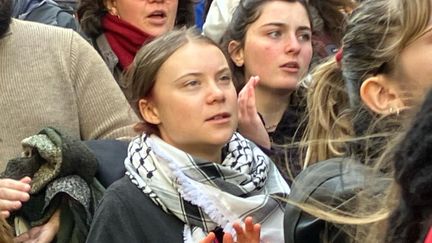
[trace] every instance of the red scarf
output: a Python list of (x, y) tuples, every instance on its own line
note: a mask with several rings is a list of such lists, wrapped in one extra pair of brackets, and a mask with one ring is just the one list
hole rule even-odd
[(136, 27), (124, 21), (117, 17), (107, 13), (102, 19), (102, 26), (104, 30), (104, 33), (111, 48), (116, 55), (119, 60), (119, 64), (121, 69), (123, 70), (127, 69), (132, 62), (136, 54), (145, 42), (149, 40), (154, 37), (147, 34)]

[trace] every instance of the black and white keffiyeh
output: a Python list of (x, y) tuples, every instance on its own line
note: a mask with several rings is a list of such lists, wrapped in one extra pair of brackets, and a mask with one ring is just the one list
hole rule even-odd
[(255, 145), (236, 132), (224, 148), (222, 164), (200, 160), (166, 143), (157, 136), (144, 134), (131, 142), (128, 149), (128, 156), (125, 160), (126, 172), (132, 182), (166, 212), (174, 214), (185, 223), (184, 236), (185, 242), (198, 242), (203, 239), (208, 232), (213, 230), (218, 226), (223, 227), (224, 231), (234, 233), (231, 224), (248, 216), (253, 216), (254, 222), (261, 223), (261, 239), (265, 242), (283, 242), (283, 221), (284, 203), (273, 196), (282, 197), (287, 197), (290, 191), (289, 187), (268, 157)]

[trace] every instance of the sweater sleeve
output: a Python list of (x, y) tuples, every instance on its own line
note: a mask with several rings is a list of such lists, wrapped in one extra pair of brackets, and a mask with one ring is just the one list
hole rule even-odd
[(71, 59), (70, 77), (75, 89), (79, 121), (80, 127), (81, 139), (86, 140), (104, 138), (117, 138), (130, 137), (135, 135), (132, 127), (138, 120), (112, 75), (99, 55), (93, 47), (77, 34), (73, 32), (71, 43), (71, 51), (70, 55)]

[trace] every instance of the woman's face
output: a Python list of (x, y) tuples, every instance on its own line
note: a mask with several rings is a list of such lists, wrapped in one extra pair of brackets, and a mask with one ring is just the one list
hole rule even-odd
[(206, 153), (220, 152), (221, 147), (232, 137), (237, 125), (237, 100), (236, 91), (232, 82), (230, 70), (225, 57), (221, 51), (215, 46), (205, 43), (190, 42), (176, 51), (159, 69), (149, 100), (154, 111), (161, 137), (164, 141), (176, 147), (193, 155), (199, 156)]
[(242, 51), (246, 78), (257, 75), (260, 77), (260, 85), (275, 90), (295, 90), (298, 82), (305, 74), (308, 70), (312, 55), (311, 34), (311, 28), (307, 13), (304, 7), (298, 2), (274, 1), (269, 1), (262, 6), (260, 17), (249, 26), (246, 35), (244, 47)]
[(108, 9), (115, 8), (116, 13), (119, 18), (137, 27), (147, 34), (154, 36), (158, 36), (174, 28), (178, 4), (178, 0), (108, 0), (108, 4), (113, 6), (107, 6)]

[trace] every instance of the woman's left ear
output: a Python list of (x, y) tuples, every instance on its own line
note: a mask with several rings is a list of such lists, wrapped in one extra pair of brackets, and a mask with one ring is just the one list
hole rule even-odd
[(145, 122), (152, 124), (157, 125), (161, 123), (157, 109), (152, 102), (146, 99), (140, 99), (138, 103), (138, 107), (141, 115)]
[(397, 112), (403, 108), (404, 104), (400, 94), (400, 90), (398, 87), (396, 82), (386, 75), (381, 74), (367, 78), (363, 83), (360, 88), (360, 96), (363, 102), (369, 109), (378, 114), (386, 115)]
[(116, 0), (104, 0), (104, 4), (106, 8), (111, 15), (119, 17), (118, 16), (118, 12), (116, 6)]
[(232, 40), (232, 41), (229, 42), (228, 47), (228, 52), (232, 61), (234, 62), (237, 67), (240, 67), (244, 65), (244, 53), (243, 48), (240, 47), (240, 43), (237, 41)]

